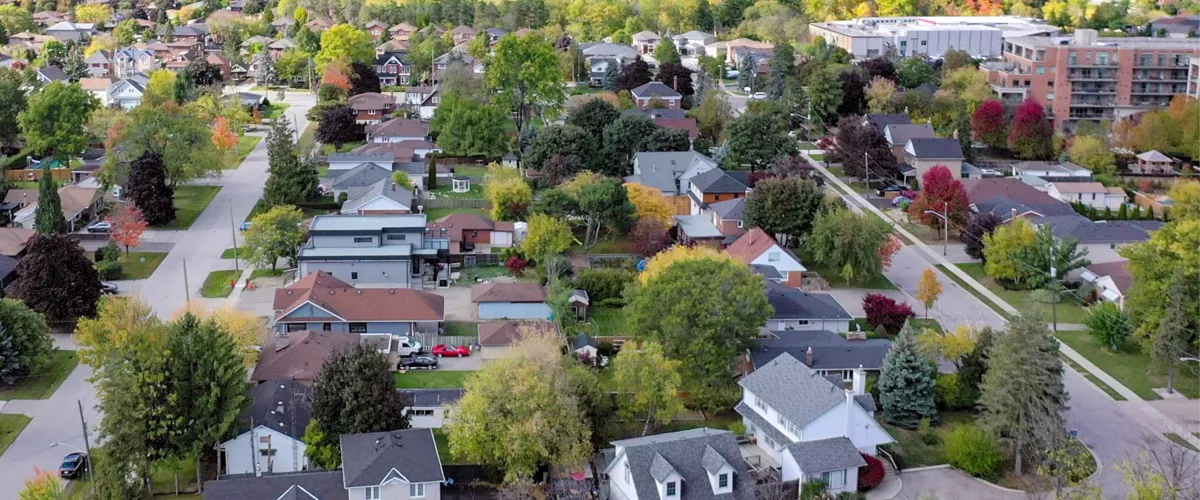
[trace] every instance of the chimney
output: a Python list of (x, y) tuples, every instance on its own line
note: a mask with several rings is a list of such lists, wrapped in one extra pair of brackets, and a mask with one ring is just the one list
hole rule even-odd
[(851, 435), (852, 425), (851, 408), (854, 403), (853, 399), (854, 395), (851, 390), (845, 390), (845, 410), (844, 417), (845, 423), (844, 436), (850, 439)]
[(865, 394), (866, 373), (861, 364), (858, 368), (853, 371), (852, 380), (852, 390), (855, 395), (861, 395)]
[(805, 352), (805, 364), (811, 367), (813, 363), (813, 349), (810, 345)]
[(959, 138), (959, 133), (957, 129), (955, 129), (952, 133), (952, 138), (956, 140), (960, 139)]

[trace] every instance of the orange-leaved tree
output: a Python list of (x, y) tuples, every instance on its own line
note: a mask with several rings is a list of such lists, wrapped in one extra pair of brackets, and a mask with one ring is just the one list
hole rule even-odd
[(138, 247), (141, 242), (141, 237), (148, 224), (143, 215), (141, 210), (131, 204), (121, 204), (108, 219), (112, 226), (110, 234), (113, 240), (125, 246), (127, 255), (130, 247)]
[(236, 147), (239, 141), (239, 137), (232, 129), (228, 120), (223, 117), (216, 117), (214, 125), (214, 130), (212, 134), (212, 141), (215, 146), (224, 151), (228, 151)]

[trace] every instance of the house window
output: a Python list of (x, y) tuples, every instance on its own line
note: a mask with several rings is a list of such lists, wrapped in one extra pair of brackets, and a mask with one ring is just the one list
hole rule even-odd
[(409, 494), (410, 498), (420, 498), (425, 496), (425, 484), (421, 483), (417, 483), (415, 484), (410, 484), (410, 492)]
[(742, 220), (738, 220), (737, 223), (737, 228), (743, 228), (744, 223), (743, 222)]
[(260, 449), (259, 451), (261, 456), (275, 456), (277, 450), (268, 448), (269, 449)]
[(380, 486), (371, 486), (366, 488), (365, 499), (368, 500), (380, 500)]
[(373, 241), (373, 237), (354, 237), (353, 240), (354, 243), (370, 243)]
[(846, 471), (844, 470), (835, 471), (822, 473), (822, 480), (830, 488), (840, 488), (845, 486), (846, 476)]
[(768, 412), (768, 406), (764, 400), (760, 397), (755, 396), (755, 405), (765, 413)]
[(323, 323), (322, 327), (322, 331), (327, 331), (325, 332), (331, 331), (331, 323), (325, 322), (327, 323)]
[(779, 262), (780, 260), (780, 252), (777, 252), (773, 251), (768, 254), (768, 262)]
[(718, 476), (718, 488), (720, 489), (729, 488), (729, 473), (723, 473)]
[(406, 235), (402, 234), (388, 234), (387, 237), (386, 237), (388, 241), (405, 241), (406, 239)]
[(353, 280), (357, 280), (358, 278), (358, 273), (356, 272), (351, 272), (351, 279)]
[(434, 412), (430, 409), (415, 409), (413, 410), (409, 410), (408, 414), (411, 416), (433, 416)]
[(666, 485), (666, 497), (673, 497), (677, 495), (676, 482), (667, 482)]
[(350, 333), (367, 333), (367, 323), (363, 322), (357, 323), (349, 323), (349, 329)]
[(304, 323), (287, 323), (286, 326), (286, 332), (294, 332), (301, 331), (305, 330), (307, 325)]

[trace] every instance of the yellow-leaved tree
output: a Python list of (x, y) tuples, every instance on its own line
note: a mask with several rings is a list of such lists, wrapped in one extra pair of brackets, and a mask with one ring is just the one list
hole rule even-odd
[(526, 237), (521, 246), (527, 257), (535, 259), (539, 261), (550, 255), (557, 255), (567, 250), (575, 240), (569, 224), (563, 220), (544, 214), (535, 214), (528, 220), (528, 229)]
[(213, 320), (221, 330), (228, 332), (235, 339), (239, 352), (243, 353), (246, 366), (250, 366), (257, 360), (258, 354), (254, 347), (264, 345), (268, 337), (268, 330), (266, 322), (262, 317), (231, 307), (217, 307), (209, 308), (198, 303), (194, 303), (175, 312), (175, 319), (182, 317), (185, 313), (190, 312), (202, 321)]
[(932, 268), (928, 268), (923, 271), (921, 280), (918, 289), (917, 298), (921, 300), (926, 309), (924, 317), (928, 318), (929, 309), (931, 308), (943, 292), (943, 288), (941, 284), (938, 280), (936, 274)]
[(1036, 231), (1030, 222), (1023, 218), (1016, 218), (1013, 222), (999, 227), (993, 233), (984, 235), (984, 253), (986, 260), (985, 271), (988, 276), (995, 279), (1017, 281), (1026, 276), (1028, 272), (1018, 260), (1023, 252), (1034, 245), (1036, 236)]
[(669, 225), (673, 220), (675, 213), (671, 205), (658, 189), (635, 183), (624, 184), (627, 191), (629, 200), (635, 205), (637, 218), (649, 218), (661, 221), (665, 225)]
[(645, 270), (638, 275), (641, 283), (646, 284), (654, 277), (676, 263), (684, 261), (695, 260), (736, 261), (729, 254), (708, 246), (698, 246), (694, 247), (682, 246), (675, 246), (657, 254), (647, 262)]
[(118, 352), (134, 346), (144, 349), (157, 349), (165, 344), (167, 337), (167, 328), (146, 303), (137, 298), (123, 297), (105, 297), (98, 303), (98, 312), (96, 318), (81, 318), (76, 326), (75, 341), (79, 348), (78, 354), (81, 361), (94, 368), (100, 367), (109, 352)]
[(978, 332), (965, 325), (960, 325), (949, 331), (941, 331), (930, 328), (925, 328), (917, 338), (919, 349), (931, 359), (942, 359), (951, 362), (958, 368), (963, 357), (973, 352), (977, 344)]

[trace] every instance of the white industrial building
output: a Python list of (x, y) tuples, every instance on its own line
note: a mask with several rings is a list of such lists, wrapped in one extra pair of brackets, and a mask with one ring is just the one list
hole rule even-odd
[(1038, 20), (1010, 16), (948, 17), (878, 17), (810, 24), (811, 36), (821, 36), (828, 42), (847, 50), (856, 59), (870, 58), (894, 52), (898, 56), (924, 55), (930, 57), (942, 57), (948, 50), (964, 50), (976, 58), (996, 58), (1002, 55), (1003, 39), (1020, 36), (1053, 35), (1058, 33), (1058, 28)]

